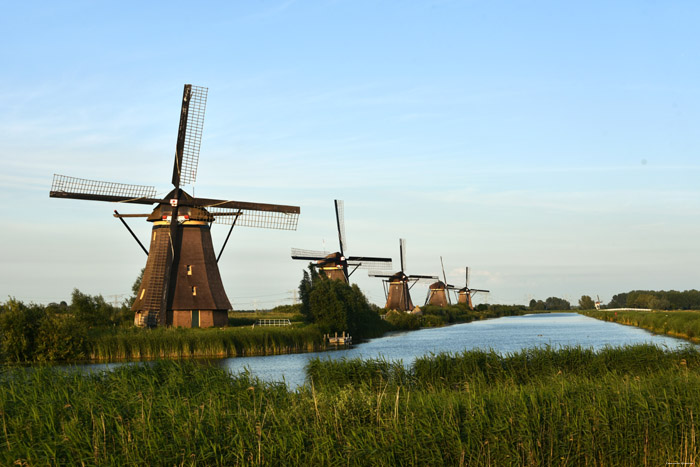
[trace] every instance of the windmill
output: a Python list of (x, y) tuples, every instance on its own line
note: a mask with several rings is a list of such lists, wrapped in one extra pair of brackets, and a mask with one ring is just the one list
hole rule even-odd
[[(317, 251), (292, 248), (291, 257), (296, 260), (315, 261), (318, 269), (324, 272), (327, 277), (334, 280), (340, 280), (345, 282), (349, 282), (349, 278), (358, 268), (367, 269), (372, 269), (391, 268), (392, 264), (392, 258), (360, 256), (344, 256), (347, 249), (347, 242), (345, 234), (344, 217), (344, 204), (342, 200), (334, 200), (339, 243), (339, 251), (332, 253), (325, 251)], [(354, 269), (349, 270), (350, 266)]]
[[(224, 289), (217, 263), (235, 225), (286, 230), (296, 230), (300, 207), (292, 206), (198, 198), (190, 195), (180, 188), (182, 184), (195, 183), (208, 88), (186, 84), (184, 87), (172, 178), (173, 189), (163, 198), (157, 197), (155, 188), (151, 186), (132, 185), (75, 178), (54, 174), (50, 197), (152, 205), (156, 205), (151, 214), (121, 214), (114, 210), (114, 216), (120, 219), (147, 255), (147, 261), (138, 295), (132, 307), (135, 312), (135, 324), (139, 326), (174, 326), (193, 327), (226, 326), (231, 306)], [(123, 219), (130, 217), (144, 217), (153, 224), (149, 251), (144, 247)], [(209, 229), (214, 222), (231, 226), (220, 252), (216, 257)]]
[(415, 309), (411, 299), (410, 294), (410, 290), (416, 283), (429, 280), (435, 280), (439, 277), (428, 275), (405, 275), (406, 262), (405, 258), (406, 248), (406, 243), (405, 239), (400, 239), (400, 256), (401, 270), (393, 274), (383, 273), (370, 271), (369, 276), (384, 278), (384, 287), (387, 300), (385, 307), (387, 309), (393, 309), (401, 311), (409, 311)]
[(472, 301), (472, 296), (479, 292), (489, 293), (489, 290), (479, 289), (473, 289), (469, 288), (469, 269), (470, 268), (466, 267), (466, 276), (465, 287), (461, 288), (458, 292), (458, 304), (466, 304), (472, 310), (474, 309)]
[(440, 257), (442, 270), (443, 274), (444, 282), (439, 280), (429, 286), (428, 295), (427, 295), (425, 304), (433, 305), (441, 307), (446, 307), (448, 304), (451, 305), (451, 300), (449, 295), (449, 291), (455, 291), (456, 287), (447, 283), (442, 257)]

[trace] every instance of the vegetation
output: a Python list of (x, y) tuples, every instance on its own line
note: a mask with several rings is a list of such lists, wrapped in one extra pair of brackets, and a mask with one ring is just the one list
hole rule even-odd
[(665, 465), (670, 462), (698, 462), (695, 421), (700, 410), (700, 356), (696, 350), (662, 351), (649, 345), (599, 351), (576, 348), (528, 350), (504, 356), (480, 351), (437, 355), (420, 359), (411, 367), (379, 360), (311, 361), (307, 371), (310, 384), (293, 392), (280, 384), (262, 383), (245, 374), (232, 377), (223, 370), (189, 361), (121, 366), (112, 372), (83, 374), (47, 368), (5, 370), (0, 378), (0, 412), (2, 416), (0, 463), (4, 465), (241, 465), (334, 465)]
[(556, 297), (549, 297), (545, 301), (532, 299), (529, 303), (529, 309), (535, 311), (557, 311), (570, 310), (571, 306), (569, 301)]
[(591, 297), (587, 295), (583, 295), (579, 300), (579, 308), (583, 310), (591, 310), (595, 308), (595, 303), (594, 301)]
[(342, 281), (328, 279), (323, 272), (319, 273), (310, 264), (309, 272), (305, 271), (299, 287), (300, 297), (302, 301), (300, 311), (304, 319), (318, 327), (324, 333), (330, 333), (348, 331), (354, 338), (369, 338), (381, 336), (391, 328), (381, 318), (378, 312), (369, 303), (364, 295), (356, 284), (350, 285)]
[[(100, 361), (116, 361), (160, 358), (213, 357), (230, 357), (246, 355), (261, 355), (311, 351), (324, 349), (321, 331), (312, 326), (285, 328), (250, 328), (256, 319), (250, 314), (229, 321), (246, 321), (244, 328), (227, 328), (191, 329), (173, 328), (141, 329), (133, 326), (133, 314), (126, 305), (116, 306), (106, 303), (101, 296), (88, 296), (74, 289), (71, 303), (52, 304), (45, 306), (23, 303), (12, 298), (0, 306), (0, 362), (17, 363), (95, 360)], [(297, 306), (282, 309), (260, 318), (290, 317), (299, 316)]]
[(592, 310), (580, 312), (587, 316), (607, 321), (643, 328), (658, 334), (663, 334), (686, 339), (696, 342), (700, 342), (700, 311), (640, 311), (636, 310), (626, 311), (602, 310)]
[(658, 310), (700, 310), (700, 291), (694, 290), (678, 291), (673, 290), (667, 291), (635, 290), (625, 293), (621, 293), (613, 296), (612, 300), (607, 305), (608, 308), (648, 308)]
[(301, 314), (301, 305), (298, 304), (294, 305), (284, 305), (278, 306), (270, 310), (260, 311), (229, 311), (228, 326), (252, 326), (260, 319), (289, 319), (292, 324), (301, 324), (305, 320)]

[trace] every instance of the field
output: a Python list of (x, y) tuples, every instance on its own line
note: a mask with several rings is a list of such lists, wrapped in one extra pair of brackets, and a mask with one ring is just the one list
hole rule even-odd
[(681, 310), (673, 311), (619, 311), (597, 310), (588, 310), (579, 312), (584, 315), (606, 321), (635, 326), (646, 329), (652, 332), (686, 339), (696, 343), (700, 343), (700, 311)]
[(197, 363), (166, 361), (121, 367), (112, 372), (87, 375), (48, 368), (4, 369), (0, 380), (1, 464), (178, 465), (514, 465), (665, 465), (669, 462), (698, 462), (695, 426), (700, 407), (700, 355), (696, 350), (663, 351), (647, 345), (594, 352), (581, 348), (526, 350), (506, 357), (484, 351), (423, 357), (410, 368), (380, 360), (314, 361), (308, 367), (308, 385), (292, 392), (282, 385), (262, 383), (246, 375), (232, 377), (222, 370)]

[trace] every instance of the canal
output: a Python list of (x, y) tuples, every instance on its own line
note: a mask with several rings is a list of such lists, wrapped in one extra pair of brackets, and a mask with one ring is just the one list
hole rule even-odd
[(305, 380), (304, 366), (310, 359), (318, 357), (334, 359), (345, 358), (383, 359), (402, 362), (408, 366), (417, 358), (431, 353), (448, 352), (454, 353), (472, 349), (493, 350), (503, 354), (533, 347), (551, 346), (555, 348), (565, 346), (579, 346), (599, 349), (608, 346), (622, 346), (631, 344), (650, 343), (665, 348), (673, 349), (691, 344), (680, 339), (657, 335), (638, 328), (598, 320), (574, 313), (552, 313), (507, 317), (408, 332), (396, 333), (356, 345), (352, 348), (329, 352), (221, 359), (214, 362), (234, 374), (248, 369), (253, 375), (267, 381), (284, 381), (291, 389), (303, 385)]

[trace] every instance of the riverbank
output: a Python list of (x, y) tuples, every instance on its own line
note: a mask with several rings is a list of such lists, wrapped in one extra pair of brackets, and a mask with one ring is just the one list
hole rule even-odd
[[(38, 363), (113, 362), (148, 360), (163, 358), (217, 358), (272, 355), (321, 351), (333, 348), (324, 341), (323, 334), (330, 331), (321, 324), (304, 323), (298, 306), (279, 307), (271, 312), (231, 312), (227, 328), (165, 328), (147, 329), (134, 327), (126, 314), (126, 308), (116, 308), (105, 303), (101, 297), (91, 297), (74, 290), (72, 305), (27, 305), (11, 299), (0, 306), (0, 363), (34, 364)], [(475, 311), (457, 305), (446, 308), (426, 307), (422, 316), (395, 312), (385, 320), (380, 319), (381, 310), (372, 310), (363, 315), (366, 320), (354, 324), (357, 332), (351, 334), (355, 342), (382, 336), (391, 331), (403, 331), (526, 313), (525, 307), (495, 306)], [(290, 319), (291, 326), (278, 327), (254, 326), (258, 319)]]
[(579, 348), (531, 349), (505, 356), (477, 351), (423, 357), (409, 368), (379, 360), (314, 360), (308, 369), (309, 385), (291, 392), (283, 384), (263, 383), (246, 375), (230, 376), (226, 371), (193, 362), (162, 361), (148, 366), (124, 366), (107, 373), (79, 374), (48, 368), (4, 369), (0, 381), (0, 411), (4, 428), (0, 431), (0, 463), (39, 465), (87, 464), (174, 465), (332, 465), (552, 465), (665, 465), (670, 462), (698, 462), (695, 419), (700, 411), (700, 354), (694, 350), (663, 351), (651, 345), (593, 351)]
[(627, 310), (623, 311), (605, 310), (581, 310), (580, 314), (605, 321), (639, 327), (655, 333), (684, 339), (694, 343), (700, 343), (700, 311), (681, 310), (673, 311), (633, 311)]

